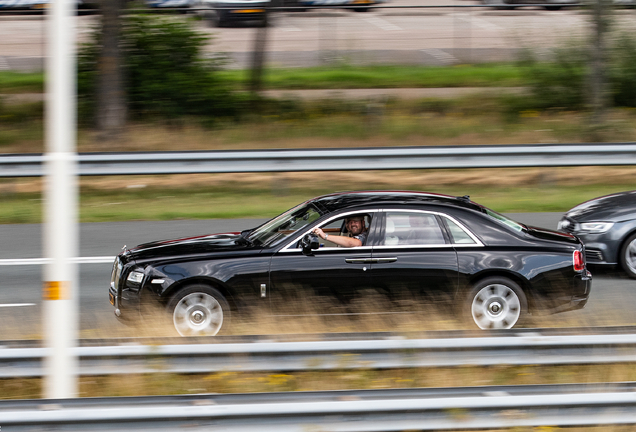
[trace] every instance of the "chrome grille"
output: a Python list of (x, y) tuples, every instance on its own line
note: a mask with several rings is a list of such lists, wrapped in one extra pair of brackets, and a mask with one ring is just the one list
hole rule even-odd
[(122, 266), (121, 262), (118, 256), (115, 260), (111, 274), (111, 286), (116, 290), (118, 289), (120, 276), (121, 276)]

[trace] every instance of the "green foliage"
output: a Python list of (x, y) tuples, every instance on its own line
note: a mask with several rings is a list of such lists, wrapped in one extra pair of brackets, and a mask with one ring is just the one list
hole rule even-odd
[[(218, 59), (204, 59), (203, 50), (209, 38), (193, 29), (190, 21), (179, 18), (151, 15), (128, 15), (123, 20), (121, 44), (128, 109), (135, 118), (160, 118), (175, 119), (186, 115), (201, 116), (208, 118), (237, 115), (241, 99), (232, 94), (216, 74), (222, 62)], [(79, 53), (78, 70), (78, 96), (80, 113), (89, 116), (94, 115), (100, 34), (96, 32), (96, 40), (82, 47)]]
[[(566, 46), (555, 48), (547, 61), (541, 61), (532, 53), (526, 52), (520, 64), (522, 72), (530, 92), (531, 97), (525, 101), (525, 109), (539, 109), (558, 108), (568, 110), (576, 110), (584, 107), (586, 100), (586, 83), (588, 56), (584, 45), (570, 42)], [(514, 98), (508, 98), (512, 102), (520, 102)]]
[[(570, 41), (563, 46), (553, 49), (548, 59), (540, 60), (533, 53), (525, 52), (519, 64), (522, 72), (523, 81), (527, 83), (530, 97), (505, 97), (504, 102), (510, 112), (519, 112), (527, 110), (544, 110), (548, 109), (575, 110), (585, 109), (587, 103), (590, 68), (591, 60), (587, 44), (574, 41)], [(606, 67), (607, 86), (611, 94), (611, 103), (618, 107), (636, 107), (636, 34), (624, 32), (610, 39)]]
[(623, 33), (617, 37), (611, 53), (611, 67), (609, 73), (614, 104), (617, 106), (632, 107), (636, 107), (636, 38), (633, 34)]

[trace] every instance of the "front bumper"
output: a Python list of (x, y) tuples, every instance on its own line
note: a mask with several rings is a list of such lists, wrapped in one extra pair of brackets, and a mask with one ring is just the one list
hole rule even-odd
[(114, 313), (117, 319), (124, 324), (129, 325), (138, 320), (139, 316), (139, 302), (138, 297), (127, 296), (125, 292), (120, 296), (117, 295), (117, 291), (111, 286), (109, 289), (109, 301), (114, 308)]

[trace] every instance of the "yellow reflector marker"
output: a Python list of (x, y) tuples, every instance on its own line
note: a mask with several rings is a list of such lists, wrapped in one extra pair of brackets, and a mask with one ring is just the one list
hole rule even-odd
[(262, 13), (265, 11), (262, 9), (244, 9), (242, 10), (234, 10), (231, 12), (236, 13)]
[(68, 283), (64, 281), (45, 281), (43, 289), (43, 300), (62, 300), (68, 298)]

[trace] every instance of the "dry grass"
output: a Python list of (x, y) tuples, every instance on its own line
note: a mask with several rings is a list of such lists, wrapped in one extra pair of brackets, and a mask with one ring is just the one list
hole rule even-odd
[[(418, 190), (432, 191), (436, 188), (455, 185), (474, 186), (498, 186), (519, 187), (531, 185), (547, 185), (571, 186), (600, 184), (605, 185), (623, 185), (636, 175), (636, 167), (560, 167), (555, 168), (519, 168), (497, 169), (374, 171), (355, 171), (264, 173), (192, 174), (152, 176), (133, 176), (86, 177), (80, 179), (80, 187), (85, 190), (98, 190), (113, 191), (130, 189), (131, 187), (155, 187), (164, 190), (210, 188), (261, 188), (265, 185), (295, 187), (302, 186), (305, 190), (343, 187), (347, 185), (372, 185), (377, 188), (393, 189), (407, 186), (422, 185)], [(42, 179), (21, 179), (0, 179), (0, 195), (28, 193), (40, 193), (42, 189)]]

